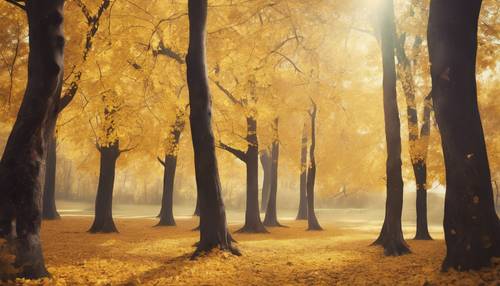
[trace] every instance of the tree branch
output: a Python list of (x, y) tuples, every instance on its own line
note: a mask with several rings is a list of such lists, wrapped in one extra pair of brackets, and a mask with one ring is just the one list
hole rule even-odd
[(210, 78), (211, 81), (215, 83), (218, 88), (224, 93), (233, 104), (237, 104), (238, 105), (243, 106), (243, 104), (240, 100), (236, 99), (232, 93), (223, 86), (222, 85), (219, 81), (213, 80), (215, 79)]
[(121, 153), (125, 153), (133, 150), (139, 146), (137, 145), (134, 146), (129, 148), (122, 149), (124, 150), (119, 150), (120, 155)]
[(247, 159), (247, 154), (244, 152), (240, 150), (234, 148), (223, 143), (219, 141), (219, 144), (216, 146), (219, 148), (225, 150), (229, 152), (235, 156), (239, 159), (246, 163)]
[(297, 72), (302, 73), (303, 73), (301, 69), (299, 68), (298, 67), (290, 58), (283, 54), (277, 51), (275, 51), (271, 52), (280, 56), (291, 64)]
[(170, 58), (174, 60), (181, 65), (185, 63), (185, 62), (182, 55), (180, 53), (176, 52), (169, 48), (165, 46), (163, 40), (160, 40), (157, 50), (153, 51), (153, 55), (157, 56), (158, 55), (162, 55)]
[(310, 116), (311, 117), (315, 117), (316, 115), (317, 110), (317, 106), (315, 102), (312, 98), (311, 96), (310, 98), (310, 102), (311, 100), (312, 107), (310, 111), (308, 111), (308, 113)]
[[(103, 0), (100, 5), (96, 14), (91, 16), (90, 12), (86, 6), (80, 1), (82, 0), (77, 0), (77, 5), (81, 7), (82, 11), (86, 18), (88, 23), (87, 23), (89, 28), (87, 32), (86, 38), (82, 55), (83, 62), (86, 62), (87, 58), (89, 52), (92, 47), (92, 41), (97, 32), (99, 28), (99, 24), (101, 16), (110, 5), (110, 0)], [(75, 75), (69, 87), (65, 92), (61, 99), (59, 110), (60, 113), (64, 108), (68, 106), (75, 96), (78, 90), (82, 72), (78, 71)]]
[(75, 0), (76, 4), (80, 7), (82, 12), (87, 20), (88, 24), (90, 25), (92, 21), (92, 17), (89, 10), (84, 3), (80, 0)]
[(4, 0), (7, 2), (25, 11), (26, 11), (26, 9), (25, 5), (24, 5), (20, 3), (25, 1), (13, 0)]
[(166, 167), (166, 165), (164, 161), (160, 159), (162, 158), (158, 157), (157, 158), (157, 159), (162, 166), (165, 167)]

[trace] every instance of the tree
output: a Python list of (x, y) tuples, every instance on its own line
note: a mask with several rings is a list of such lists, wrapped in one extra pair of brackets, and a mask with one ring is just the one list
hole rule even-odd
[(383, 246), (385, 255), (392, 256), (396, 256), (411, 252), (403, 237), (401, 222), (403, 197), (403, 188), (401, 152), (400, 122), (397, 102), (396, 83), (396, 77), (394, 53), (394, 38), (395, 30), (393, 0), (384, 0), (382, 9), (384, 17), (381, 23), (381, 43), (383, 70), (383, 91), (384, 113), (385, 130), (387, 150), (386, 173), (386, 184), (387, 192), (385, 216), (383, 225), (379, 236), (373, 244)]
[(263, 224), (266, 226), (275, 227), (279, 227), (283, 226), (278, 222), (277, 215), (277, 205), (276, 207), (277, 199), (278, 170), (279, 148), (280, 144), (278, 134), (278, 128), (279, 118), (275, 117), (273, 125), (274, 133), (274, 137), (271, 148), (271, 167), (270, 188), (269, 199), (266, 212), (265, 217)]
[(308, 230), (313, 230), (315, 231), (322, 230), (321, 226), (320, 226), (315, 213), (314, 204), (314, 191), (316, 172), (315, 150), (316, 138), (316, 122), (317, 106), (315, 102), (311, 99), (312, 105), (312, 109), (309, 113), (311, 121), (311, 145), (309, 151), (309, 159), (310, 161), (307, 172), (307, 210)]
[(260, 152), (260, 160), (263, 171), (263, 178), (261, 198), (261, 207), (260, 205), (261, 212), (266, 210), (269, 200), (269, 196), (271, 185), (270, 176), (271, 178), (271, 167), (272, 161), (269, 153), (270, 153), (268, 149), (265, 149)]
[(247, 148), (246, 152), (240, 150), (220, 142), (219, 147), (229, 152), (246, 164), (246, 194), (245, 225), (237, 232), (264, 233), (268, 233), (260, 219), (258, 192), (258, 164), (259, 158), (257, 130), (257, 125), (255, 104), (257, 100), (255, 93), (255, 81), (249, 81), (250, 91), (249, 99), (238, 100), (225, 88), (216, 80), (215, 84), (234, 104), (238, 105), (247, 110), (246, 121), (247, 130), (246, 135)]
[[(419, 62), (421, 48), (423, 40), (419, 32), (415, 37), (410, 49), (406, 48), (409, 33), (405, 31), (399, 31), (395, 36), (395, 47), (397, 62), (396, 69), (398, 78), (401, 84), (402, 90), (405, 97), (406, 104), (408, 132), (409, 152), (411, 162), (416, 185), (416, 234), (414, 239), (419, 240), (432, 240), (428, 230), (427, 215), (427, 162), (431, 122), (432, 101), (430, 93), (425, 97), (423, 104), (422, 122), (420, 127), (419, 118), (417, 108), (417, 87), (415, 82), (416, 72), (416, 66)], [(403, 16), (405, 18), (405, 22), (409, 22), (408, 17), (417, 19), (412, 20), (418, 22), (423, 21), (423, 17), (416, 16), (422, 14), (415, 11), (416, 5), (409, 5), (408, 10)]]
[(113, 220), (112, 211), (112, 207), (114, 184), (115, 179), (116, 161), (120, 155), (119, 140), (117, 140), (108, 146), (97, 146), (100, 155), (99, 184), (98, 182), (97, 193), (95, 203), (95, 214), (94, 221), (89, 230), (90, 233), (105, 233), (118, 232)]
[(184, 110), (179, 108), (176, 113), (176, 120), (170, 129), (169, 146), (166, 152), (164, 161), (158, 157), (158, 160), (164, 168), (163, 192), (161, 209), (159, 214), (160, 220), (157, 226), (174, 226), (176, 225), (173, 213), (173, 203), (174, 181), (177, 164), (177, 159), (180, 137), (185, 125)]
[[(430, 132), (430, 116), (432, 109), (431, 95), (430, 94), (425, 98), (422, 127), (419, 127), (418, 115), (415, 94), (415, 86), (410, 59), (407, 57), (405, 49), (406, 34), (402, 33), (395, 41), (396, 46), (397, 72), (406, 99), (408, 128), (409, 152), (415, 178), (417, 198), (416, 200), (417, 220), (417, 224), (415, 240), (430, 240), (432, 239), (428, 231), (427, 216), (427, 166), (426, 162)], [(418, 36), (414, 44), (414, 48), (418, 50), (421, 40)]]
[(490, 172), (482, 125), (477, 102), (476, 79), (476, 66), (478, 19), (482, 4), (482, 0), (456, 2), (449, 0), (435, 1), (431, 1), (428, 31), (429, 59), (431, 64), (432, 94), (436, 118), (441, 136), (446, 175), (446, 189), (444, 223), (444, 229), (447, 251), (442, 266), (443, 271), (452, 268), (463, 271), (491, 265), (491, 258), (500, 256), (500, 222), (495, 211)]
[(211, 123), (211, 98), (208, 83), (206, 70), (205, 47), (207, 8), (207, 0), (198, 1), (188, 0), (189, 28), (189, 42), (188, 53), (186, 57), (187, 69), (187, 79), (189, 92), (190, 114), (190, 122), (194, 153), (197, 190), (200, 207), (200, 240), (192, 257), (195, 258), (203, 252), (211, 250), (216, 247), (230, 252), (236, 255), (240, 255), (239, 250), (232, 245), (232, 239), (228, 231), (223, 201), (215, 151), (215, 143)]
[[(64, 36), (63, 29), (63, 0), (39, 0), (26, 2), (8, 1), (25, 10), (28, 18), (29, 42), (28, 82), (22, 103), (13, 128), (9, 136), (0, 164), (0, 195), (4, 198), (0, 199), (0, 240), (6, 240), (7, 246), (13, 253), (14, 257), (12, 274), (0, 272), (0, 279), (20, 277), (25, 278), (37, 278), (44, 277), (49, 275), (45, 267), (40, 238), (42, 192), (40, 182), (40, 176), (47, 151), (47, 143), (54, 128), (58, 113), (59, 103), (59, 93), (62, 87), (63, 75)], [(12, 226), (15, 220), (15, 230)]]
[(100, 157), (99, 180), (95, 203), (95, 214), (94, 221), (89, 230), (90, 233), (103, 233), (118, 232), (113, 220), (112, 211), (113, 194), (116, 168), (116, 162), (122, 153), (130, 151), (136, 147), (120, 149), (120, 139), (117, 130), (117, 114), (124, 104), (118, 101), (116, 93), (109, 91), (105, 91), (102, 96), (102, 100), (104, 105), (104, 119), (101, 125), (101, 135), (96, 137), (96, 147), (99, 152)]
[[(49, 146), (47, 154), (43, 196), (43, 219), (50, 220), (59, 219), (60, 215), (57, 211), (55, 199), (56, 179), (57, 149), (57, 138), (55, 132), (51, 136), (48, 145)], [(80, 9), (87, 21), (87, 32), (85, 38), (82, 52), (80, 65), (86, 62), (93, 45), (93, 41), (99, 29), (101, 17), (110, 5), (110, 0), (103, 0), (98, 7), (97, 11), (93, 16), (87, 6), (80, 0), (74, 1)], [(61, 101), (58, 112), (62, 112), (71, 102), (77, 93), (83, 72), (81, 67), (77, 70), (77, 64), (73, 63), (72, 78), (68, 88), (67, 88), (62, 95)], [(62, 88), (60, 92), (62, 93)]]
[(306, 220), (307, 218), (307, 159), (307, 150), (308, 142), (307, 129), (307, 125), (304, 123), (301, 142), (301, 146), (300, 169), (300, 178), (299, 201), (299, 208), (296, 220)]
[(56, 156), (57, 143), (55, 135), (52, 136), (47, 144), (47, 152), (45, 165), (44, 184), (43, 190), (42, 209), (42, 219), (53, 220), (60, 219), (60, 215), (57, 211), (55, 200), (56, 176), (56, 168), (57, 160)]

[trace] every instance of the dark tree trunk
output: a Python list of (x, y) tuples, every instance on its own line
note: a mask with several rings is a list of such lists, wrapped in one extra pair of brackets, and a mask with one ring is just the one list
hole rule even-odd
[(432, 240), (432, 239), (428, 231), (427, 212), (427, 198), (426, 179), (427, 175), (426, 170), (426, 165), (422, 161), (418, 161), (417, 163), (413, 165), (414, 174), (416, 179), (416, 202), (417, 222), (415, 240)]
[(271, 186), (269, 200), (263, 224), (266, 226), (275, 227), (281, 227), (282, 225), (278, 222), (277, 215), (277, 194), (278, 172), (279, 148), (279, 141), (277, 136), (278, 128), (278, 118), (276, 118), (274, 124), (275, 131), (276, 137), (272, 144), (271, 155)]
[(426, 161), (429, 137), (430, 135), (430, 114), (432, 109), (431, 94), (429, 94), (424, 101), (424, 117), (419, 140), (419, 144), (421, 144), (420, 149), (422, 149), (423, 155), (419, 156), (416, 160), (412, 160), (413, 167), (416, 183), (417, 196), (416, 201), (416, 209), (417, 221), (416, 234), (414, 238), (416, 240), (433, 240), (428, 231), (427, 210), (427, 172)]
[(315, 176), (316, 172), (315, 155), (315, 144), (316, 140), (315, 127), (317, 108), (315, 103), (311, 99), (313, 106), (313, 108), (310, 114), (311, 120), (311, 144), (309, 152), (310, 160), (310, 164), (307, 173), (307, 195), (308, 225), (308, 230), (313, 230), (318, 231), (322, 229), (318, 221), (315, 213), (314, 202), (314, 196)]
[(260, 160), (263, 171), (263, 180), (261, 198), (261, 212), (265, 212), (268, 204), (269, 199), (269, 195), (271, 186), (270, 182), (271, 172), (271, 161), (272, 163), (268, 150), (265, 150), (261, 152), (260, 156)]
[(174, 184), (177, 162), (178, 147), (181, 135), (185, 124), (183, 111), (178, 111), (176, 115), (176, 121), (172, 126), (170, 132), (170, 137), (171, 141), (165, 156), (165, 162), (158, 158), (158, 159), (164, 168), (164, 179), (162, 201), (161, 209), (159, 214), (160, 220), (157, 226), (174, 226), (176, 225), (173, 213), (173, 200)]
[(258, 164), (259, 156), (258, 151), (257, 128), (257, 121), (252, 117), (247, 117), (247, 136), (248, 148), (246, 154), (246, 167), (247, 175), (246, 173), (247, 193), (246, 202), (245, 225), (237, 232), (266, 233), (267, 231), (262, 223), (259, 210), (258, 187)]
[(442, 267), (443, 271), (452, 268), (462, 271), (491, 265), (491, 258), (500, 256), (500, 222), (495, 211), (489, 166), (481, 121), (477, 101), (476, 77), (475, 72), (476, 64), (478, 19), (482, 1), (478, 0), (464, 1), (440, 0), (431, 1), (428, 31), (429, 55), (431, 64), (432, 94), (436, 118), (440, 131), (446, 171), (446, 183), (447, 187), (445, 201), (444, 228), (447, 251)]
[[(432, 239), (428, 231), (427, 218), (427, 191), (426, 187), (427, 179), (427, 175), (426, 164), (430, 131), (430, 116), (432, 105), (430, 95), (425, 98), (424, 103), (424, 110), (422, 127), (419, 128), (418, 114), (416, 101), (415, 82), (413, 76), (411, 61), (406, 54), (405, 48), (406, 34), (402, 33), (399, 37), (396, 35), (397, 39), (396, 44), (396, 56), (398, 61), (397, 68), (397, 73), (400, 80), (406, 101), (407, 109), (409, 151), (415, 178), (417, 195), (416, 203), (417, 226), (415, 240), (430, 240)], [(417, 37), (413, 48), (417, 50), (421, 44), (421, 38)]]
[(176, 226), (175, 220), (173, 214), (173, 203), (174, 181), (177, 163), (177, 154), (169, 154), (165, 156), (164, 167), (164, 177), (163, 188), (162, 203), (161, 210), (159, 216), (160, 220), (157, 226)]
[(300, 183), (299, 206), (298, 213), (297, 215), (296, 220), (307, 220), (307, 149), (308, 141), (307, 130), (307, 126), (308, 125), (304, 124), (302, 137), (301, 144), (301, 158), (300, 167), (301, 165), (300, 174)]
[(47, 154), (45, 166), (45, 175), (44, 186), (43, 199), (42, 218), (46, 220), (53, 220), (60, 219), (60, 215), (57, 211), (55, 199), (56, 161), (56, 146), (57, 144), (56, 137), (52, 134), (47, 145)]
[(14, 268), (12, 273), (0, 272), (0, 279), (21, 278), (40, 278), (48, 275), (44, 262), (40, 237), (40, 229), (42, 213), (42, 193), (40, 176), (44, 159), (46, 155), (49, 137), (55, 126), (59, 101), (59, 93), (62, 86), (63, 74), (63, 49), (64, 45), (63, 26), (63, 0), (29, 0), (24, 3), (28, 18), (29, 36), (28, 80), (23, 100), (14, 125), (7, 142), (0, 164), (0, 239), (6, 239), (7, 248), (12, 251)]
[(113, 220), (112, 213), (112, 206), (113, 192), (115, 176), (116, 162), (120, 154), (119, 145), (119, 141), (117, 141), (109, 146), (103, 146), (99, 147), (100, 157), (100, 170), (98, 186), (95, 204), (95, 216), (94, 221), (89, 231), (92, 233), (105, 233), (118, 232)]
[(206, 70), (205, 46), (207, 8), (207, 0), (188, 0), (189, 24), (189, 47), (186, 59), (187, 67), (187, 79), (189, 92), (190, 110), (190, 124), (194, 151), (196, 180), (200, 209), (200, 240), (193, 255), (193, 259), (207, 251), (217, 248), (230, 251), (234, 254), (241, 254), (232, 244), (232, 240), (227, 227), (225, 210), (221, 192), (221, 187), (218, 170), (215, 149), (215, 143), (211, 123), (211, 101)]
[(403, 237), (401, 222), (403, 198), (403, 185), (402, 174), (400, 124), (396, 90), (396, 78), (394, 52), (394, 37), (395, 33), (393, 0), (385, 0), (383, 10), (383, 18), (381, 30), (381, 40), (383, 64), (383, 94), (384, 110), (385, 132), (387, 148), (386, 175), (386, 184), (387, 192), (385, 216), (383, 226), (380, 234), (378, 238), (373, 244), (383, 246), (385, 255), (396, 256), (411, 252)]

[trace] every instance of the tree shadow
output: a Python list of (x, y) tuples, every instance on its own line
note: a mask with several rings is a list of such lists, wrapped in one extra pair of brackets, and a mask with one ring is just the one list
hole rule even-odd
[[(139, 275), (134, 275), (128, 279), (128, 283), (132, 283), (137, 280), (143, 282), (147, 281), (151, 281), (161, 277), (166, 278), (178, 275), (186, 266), (186, 264), (192, 263), (191, 258), (191, 253), (187, 253), (182, 255), (164, 260), (161, 261), (161, 266), (154, 268), (143, 273)], [(127, 282), (123, 284), (128, 285)], [(129, 285), (135, 285), (134, 283)]]

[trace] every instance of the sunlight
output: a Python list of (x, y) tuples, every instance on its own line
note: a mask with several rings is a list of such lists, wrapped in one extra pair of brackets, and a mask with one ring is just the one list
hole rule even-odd
[(0, 0), (0, 233), (0, 285), (316, 285), (492, 285), (500, 280), (500, 263), (494, 250), (500, 248), (500, 233), (497, 229), (500, 209), (500, 138), (498, 0), (467, 1), (445, 0), (354, 0), (350, 1), (300, 0)]

